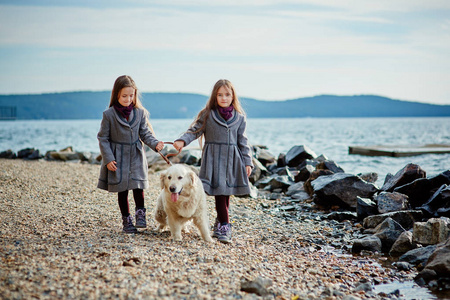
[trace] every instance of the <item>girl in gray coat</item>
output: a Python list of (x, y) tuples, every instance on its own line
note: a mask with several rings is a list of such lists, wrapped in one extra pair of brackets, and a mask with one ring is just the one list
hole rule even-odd
[(246, 195), (251, 193), (248, 179), (253, 169), (251, 150), (246, 135), (246, 118), (234, 88), (229, 80), (219, 80), (215, 85), (211, 95), (204, 109), (200, 111), (196, 119), (186, 133), (174, 142), (174, 147), (179, 151), (194, 140), (203, 136), (205, 141), (203, 149), (199, 176), (202, 181), (204, 189), (207, 194), (215, 196), (215, 201), (217, 216), (214, 226), (213, 236), (223, 243), (231, 243), (231, 225), (229, 221), (229, 203), (230, 195)]
[[(161, 151), (164, 145), (153, 136), (153, 131), (148, 119), (148, 113), (141, 103), (138, 90), (135, 83), (131, 77), (124, 75), (116, 79), (111, 95), (109, 109), (104, 111), (100, 129), (97, 136), (102, 157), (102, 164), (98, 184), (98, 188), (118, 193), (118, 203), (122, 215), (123, 231), (127, 233), (136, 233), (138, 228), (145, 228), (146, 224), (143, 188), (148, 188), (148, 167), (143, 142), (155, 151)], [(136, 207), (136, 226), (133, 225), (133, 220), (129, 210), (128, 190), (133, 190), (133, 195)]]

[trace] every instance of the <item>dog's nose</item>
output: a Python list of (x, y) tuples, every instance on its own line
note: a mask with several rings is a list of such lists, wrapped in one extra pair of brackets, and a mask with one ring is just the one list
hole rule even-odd
[(174, 193), (176, 191), (176, 187), (174, 186), (170, 186), (169, 188), (170, 192)]

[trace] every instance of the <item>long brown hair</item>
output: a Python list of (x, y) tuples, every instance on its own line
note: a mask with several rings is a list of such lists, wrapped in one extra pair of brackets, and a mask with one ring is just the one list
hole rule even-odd
[(234, 87), (230, 81), (226, 79), (219, 79), (215, 84), (211, 93), (211, 95), (205, 106), (198, 114), (196, 118), (192, 124), (194, 124), (201, 119), (203, 119), (203, 123), (201, 127), (196, 132), (203, 131), (206, 125), (206, 122), (210, 115), (211, 111), (218, 108), (217, 97), (218, 90), (223, 86), (230, 90), (232, 94), (233, 99), (231, 104), (235, 110), (243, 115), (246, 115), (240, 103), (239, 99), (237, 95)]
[(131, 87), (135, 90), (135, 94), (133, 100), (133, 106), (140, 109), (144, 110), (144, 114), (147, 123), (154, 136), (154, 131), (152, 126), (147, 116), (149, 116), (149, 113), (142, 104), (141, 99), (141, 94), (134, 80), (130, 76), (126, 75), (122, 75), (117, 78), (114, 83), (113, 89), (111, 93), (111, 97), (109, 107), (116, 105), (114, 104), (119, 104), (118, 98), (119, 94), (122, 89), (127, 87)]

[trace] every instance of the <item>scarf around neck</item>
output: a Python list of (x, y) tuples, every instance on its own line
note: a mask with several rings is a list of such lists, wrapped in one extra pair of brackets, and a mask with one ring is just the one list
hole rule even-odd
[(127, 107), (125, 107), (118, 103), (114, 104), (114, 107), (124, 118), (128, 120), (130, 114), (133, 109), (133, 104), (131, 104)]
[(232, 113), (234, 109), (234, 108), (231, 104), (230, 106), (225, 108), (221, 107), (218, 107), (218, 110), (222, 117), (227, 121), (231, 118), (233, 114)]

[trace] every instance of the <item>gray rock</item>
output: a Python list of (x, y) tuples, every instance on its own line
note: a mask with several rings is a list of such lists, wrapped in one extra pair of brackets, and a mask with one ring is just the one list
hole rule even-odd
[(287, 196), (290, 196), (297, 193), (301, 192), (305, 192), (304, 183), (305, 182), (298, 182), (294, 184), (290, 185), (286, 193)]
[(437, 190), (425, 204), (419, 208), (424, 211), (427, 215), (435, 217), (439, 217), (441, 216), (446, 217), (450, 217), (450, 186), (444, 184)]
[(379, 237), (378, 237), (374, 235), (370, 235), (361, 239), (357, 239), (353, 241), (352, 249), (352, 253), (359, 253), (364, 250), (368, 251), (377, 252), (381, 252), (382, 247), (382, 243)]
[(367, 173), (360, 173), (356, 175), (358, 176), (365, 181), (371, 183), (376, 183), (376, 182), (378, 179), (378, 174), (374, 172), (371, 172)]
[(411, 231), (403, 231), (394, 243), (389, 253), (389, 255), (396, 257), (400, 256), (409, 251), (416, 248), (417, 244), (413, 242), (413, 238), (412, 237), (413, 235)]
[(309, 160), (306, 160), (306, 163), (302, 164), (303, 165), (299, 167), (299, 171), (297, 175), (295, 177), (295, 182), (305, 181), (309, 179), (311, 175), (315, 170), (315, 165), (317, 165), (317, 163), (313, 161)]
[(382, 186), (381, 190), (386, 191), (392, 192), (395, 188), (410, 183), (419, 178), (426, 178), (426, 172), (422, 169), (418, 165), (410, 163), (400, 170), (393, 176)]
[(393, 264), (398, 270), (403, 271), (408, 271), (413, 267), (410, 263), (406, 262), (399, 262), (401, 261), (397, 262), (393, 263)]
[(322, 176), (311, 182), (312, 187), (315, 195), (314, 198), (314, 202), (319, 205), (327, 207), (335, 205), (346, 207), (356, 208), (357, 197), (370, 198), (377, 190), (375, 185), (364, 181), (356, 175), (344, 173), (338, 173), (326, 176)]
[(333, 173), (332, 171), (328, 170), (316, 170), (312, 172), (310, 176), (306, 181), (304, 185), (305, 191), (311, 196), (313, 196), (314, 192), (314, 191), (311, 184), (312, 182), (313, 181), (321, 176), (332, 175)]
[(450, 169), (435, 176), (427, 178), (421, 178), (417, 179), (410, 183), (398, 187), (393, 190), (408, 196), (410, 205), (414, 208), (420, 207), (427, 202), (436, 190), (440, 187), (445, 184), (450, 185)]
[(400, 256), (399, 261), (405, 261), (417, 266), (422, 265), (420, 266), (425, 266), (426, 263), (428, 259), (431, 255), (436, 249), (438, 245), (430, 245), (430, 246), (418, 248), (411, 250)]
[(312, 159), (316, 157), (317, 156), (309, 147), (302, 145), (298, 145), (293, 147), (287, 152), (285, 159), (286, 163), (289, 167), (296, 167), (301, 164), (304, 160), (308, 159)]
[(327, 160), (320, 162), (316, 167), (316, 169), (327, 169), (333, 172), (334, 173), (344, 173), (344, 170), (335, 162), (331, 160)]
[(413, 232), (413, 241), (420, 244), (427, 245), (432, 245), (444, 242), (449, 238), (450, 234), (450, 219), (443, 217), (438, 219), (436, 218), (429, 219), (427, 222), (418, 222), (414, 223)]
[(380, 214), (397, 211), (406, 210), (409, 208), (408, 200), (408, 196), (396, 192), (390, 193), (392, 192), (382, 192), (377, 195), (373, 198), (376, 202), (378, 207), (378, 211)]
[(268, 288), (273, 284), (271, 279), (260, 277), (258, 277), (254, 280), (248, 280), (244, 278), (241, 278), (240, 286), (241, 284), (240, 290), (248, 293), (252, 293), (256, 294), (260, 296), (265, 296), (269, 294)]
[(325, 218), (331, 220), (335, 220), (341, 222), (345, 220), (356, 220), (357, 216), (356, 212), (342, 212), (334, 211), (336, 212), (332, 212), (326, 215)]
[(432, 253), (427, 262), (424, 270), (431, 270), (435, 272), (437, 277), (449, 277), (450, 273), (450, 237), (445, 244), (438, 245), (435, 251)]
[(0, 158), (13, 159), (17, 158), (16, 152), (15, 154), (11, 149), (9, 149), (0, 153)]
[(400, 224), (404, 228), (408, 230), (413, 227), (414, 222), (421, 220), (423, 215), (422, 211), (418, 210), (407, 210), (405, 211), (392, 212), (384, 214), (376, 215), (366, 217), (363, 221), (363, 226), (366, 228), (374, 228), (377, 226), (387, 218), (391, 218)]
[(265, 166), (267, 166), (276, 162), (276, 160), (275, 156), (266, 149), (262, 148), (259, 146), (254, 146), (254, 154), (257, 159)]
[(382, 251), (386, 253), (390, 251), (393, 245), (398, 238), (405, 230), (399, 223), (395, 221), (391, 218), (387, 218), (380, 224), (375, 228), (375, 235), (381, 240), (382, 244)]
[(369, 216), (378, 214), (378, 211), (377, 204), (370, 199), (368, 198), (364, 198), (357, 196), (357, 203), (356, 208), (357, 216), (358, 220), (362, 220), (365, 218)]
[(201, 158), (202, 153), (201, 150), (197, 149), (185, 149), (179, 154), (180, 158), (180, 163), (182, 163), (190, 165), (199, 165)]
[(249, 178), (249, 181), (254, 184), (256, 182), (264, 176), (265, 176), (269, 173), (267, 169), (260, 161), (255, 158), (252, 159), (252, 160), (254, 167), (251, 174)]

